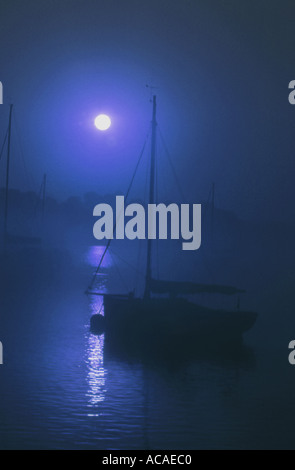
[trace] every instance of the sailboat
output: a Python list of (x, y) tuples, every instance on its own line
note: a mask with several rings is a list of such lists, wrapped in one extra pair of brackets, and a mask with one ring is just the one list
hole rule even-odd
[[(11, 160), (11, 144), (12, 124), (13, 108), (13, 104), (11, 104), (9, 114), (8, 128), (5, 136), (0, 154), (0, 160), (7, 142), (6, 172), (5, 181), (4, 225), (3, 236), (3, 243), (0, 244), (4, 246), (11, 245), (41, 245), (42, 240), (41, 237), (36, 236), (28, 235), (11, 234), (8, 230), (9, 201), (10, 166)], [(46, 193), (46, 174), (44, 174), (41, 186), (40, 193), (38, 197), (38, 204), (40, 198), (42, 205), (42, 226), (43, 224), (45, 207)]]
[[(157, 280), (152, 277), (153, 240), (147, 239), (147, 250), (145, 288), (142, 296), (136, 297), (133, 292), (127, 295), (102, 293), (92, 290), (93, 283), (85, 293), (92, 295), (98, 295), (103, 297), (104, 314), (96, 314), (91, 317), (90, 325), (93, 332), (98, 334), (105, 333), (107, 338), (112, 342), (124, 342), (129, 345), (136, 345), (140, 347), (171, 346), (179, 344), (183, 347), (188, 346), (201, 347), (205, 344), (217, 345), (221, 346), (240, 343), (244, 333), (252, 328), (256, 321), (257, 314), (253, 312), (240, 310), (238, 306), (235, 310), (226, 310), (207, 307), (188, 300), (186, 296), (193, 294), (222, 294), (226, 296), (238, 295), (244, 291), (232, 286), (205, 284), (199, 284), (191, 282), (185, 282)], [(157, 124), (156, 115), (156, 96), (153, 96), (152, 132), (149, 191), (149, 204), (153, 204), (155, 199), (155, 169)], [(109, 240), (100, 260), (96, 274), (101, 266), (104, 257), (112, 240)]]

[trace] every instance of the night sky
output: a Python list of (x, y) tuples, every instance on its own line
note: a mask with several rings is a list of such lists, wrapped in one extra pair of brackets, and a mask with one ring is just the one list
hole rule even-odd
[[(119, 194), (126, 189), (146, 135), (151, 117), (150, 91), (145, 84), (157, 87), (158, 121), (177, 171), (188, 198), (196, 203), (206, 199), (212, 183), (216, 182), (217, 204), (245, 218), (282, 220), (290, 223), (294, 218), (295, 107), (288, 103), (288, 83), (295, 78), (294, 55), (295, 33), (295, 3), (291, 1), (253, 0), (104, 0), (44, 0), (8, 1), (0, 0), (0, 77), (4, 90), (4, 105), (0, 107), (0, 144), (6, 131), (10, 101), (15, 104), (15, 127), (12, 144), (12, 186), (21, 190), (38, 189), (43, 173), (47, 172), (50, 195), (61, 199), (91, 191)], [(98, 133), (93, 124), (94, 117), (101, 112), (109, 113), (114, 123), (107, 133)], [(3, 160), (0, 165), (0, 179), (3, 186), (4, 170)], [(27, 173), (23, 170), (22, 153), (25, 160)]]

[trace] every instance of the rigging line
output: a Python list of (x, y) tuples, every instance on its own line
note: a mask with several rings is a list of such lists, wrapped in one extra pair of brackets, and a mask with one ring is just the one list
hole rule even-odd
[[(139, 243), (139, 247), (138, 251), (136, 268), (135, 275), (135, 279), (134, 283), (135, 287), (135, 291), (137, 291), (138, 287), (139, 278), (137, 275), (137, 271), (140, 272), (140, 271), (139, 267), (141, 263), (143, 248), (143, 244), (141, 240)], [(150, 160), (146, 159), (145, 178), (145, 183), (144, 187), (143, 200), (146, 205), (147, 198), (148, 188), (149, 165), (149, 161)]]
[(0, 162), (1, 160), (5, 146), (7, 139), (9, 130), (7, 127), (7, 129), (3, 143), (0, 154)]
[(142, 243), (139, 243), (139, 247), (137, 257), (136, 269), (134, 275), (134, 280), (135, 292), (137, 292), (138, 286), (138, 282), (139, 278), (137, 274), (138, 271), (139, 273), (139, 269), (142, 252)]
[[(212, 283), (215, 283), (216, 279), (216, 277), (213, 272), (212, 266), (210, 266), (210, 262), (208, 261), (208, 257), (206, 253), (206, 252), (201, 250), (200, 253), (200, 257), (203, 261), (206, 270), (210, 278)], [(205, 224), (206, 217), (207, 215), (211, 197), (213, 197), (213, 193), (212, 186), (209, 191), (208, 197), (206, 202), (205, 204), (205, 208), (203, 212), (204, 216), (203, 217), (203, 224)]]
[[(137, 163), (130, 183), (125, 196), (125, 200), (127, 201), (131, 188), (137, 172), (138, 168), (143, 156), (148, 139), (150, 133), (150, 129), (149, 129), (143, 146)], [(102, 264), (104, 258), (108, 250), (111, 243), (112, 239), (109, 239), (104, 251), (102, 255), (96, 270), (94, 274), (91, 282), (89, 286), (88, 290), (91, 290), (95, 281), (97, 275)], [(116, 220), (113, 227), (113, 234), (115, 233), (117, 222), (117, 220)]]
[[(156, 201), (158, 204), (159, 200), (159, 187), (158, 183), (159, 177), (158, 178), (159, 170), (159, 163), (157, 157), (156, 160), (155, 168), (156, 178)], [(159, 241), (157, 238), (156, 243), (156, 264), (157, 278), (160, 279), (159, 270)]]
[(184, 194), (181, 187), (176, 171), (172, 162), (172, 160), (166, 144), (162, 133), (159, 127), (158, 129), (159, 133), (164, 149), (168, 159), (169, 163), (171, 167), (174, 178), (175, 179), (178, 190), (183, 201), (186, 201), (187, 199)]
[(42, 192), (44, 182), (42, 181), (40, 189), (38, 194), (36, 193), (35, 195), (37, 199), (34, 207), (34, 211), (33, 211), (28, 219), (28, 221), (30, 226), (31, 234), (34, 230), (35, 232), (38, 228), (38, 226), (36, 222), (37, 220), (38, 210), (40, 205)]
[(125, 280), (122, 275), (117, 263), (114, 256), (112, 255), (112, 251), (110, 248), (110, 255), (116, 270), (121, 281), (123, 285), (127, 292), (129, 291), (129, 288)]
[(102, 301), (99, 309), (99, 310), (97, 314), (98, 316), (101, 312), (103, 307), (103, 303)]
[(157, 272), (157, 279), (160, 279), (160, 275), (159, 260), (160, 259), (159, 254), (159, 240), (156, 240), (156, 248), (157, 264), (157, 268), (156, 266)]
[(145, 279), (145, 274), (132, 264), (131, 263), (127, 261), (121, 256), (111, 248), (110, 251), (123, 262), (128, 266), (134, 270), (135, 271)]
[(34, 212), (32, 219), (32, 221), (36, 219), (37, 215), (37, 214), (41, 200), (42, 193), (44, 182), (45, 181), (42, 181), (41, 186), (39, 190), (39, 192), (37, 196), (37, 200), (35, 205)]
[(37, 187), (36, 186), (34, 179), (32, 175), (28, 170), (27, 165), (25, 160), (23, 148), (20, 136), (19, 125), (18, 127), (18, 122), (15, 115), (15, 111), (14, 110), (13, 117), (18, 143), (24, 171), (27, 180), (28, 188), (28, 189), (33, 188)]
[[(186, 199), (183, 193), (174, 167), (166, 144), (164, 138), (160, 129), (159, 130), (159, 134), (167, 156), (169, 162), (179, 191), (181, 196), (185, 201)], [(212, 274), (212, 270), (209, 267), (207, 262), (206, 264), (205, 256), (204, 252), (201, 251), (201, 257), (202, 255), (205, 262), (205, 265), (208, 271), (211, 278), (213, 278)], [(206, 217), (206, 214), (210, 199), (212, 190), (212, 187), (209, 193), (208, 200), (205, 207), (205, 214), (204, 214)]]
[(209, 206), (210, 200), (211, 199), (212, 187), (209, 192), (208, 198), (205, 205), (205, 209), (203, 213), (204, 213), (203, 220), (205, 223), (207, 211)]

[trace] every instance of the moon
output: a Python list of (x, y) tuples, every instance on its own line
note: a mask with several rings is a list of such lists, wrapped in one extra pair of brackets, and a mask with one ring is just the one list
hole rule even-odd
[(95, 126), (98, 130), (103, 131), (108, 130), (111, 125), (111, 121), (110, 117), (104, 114), (101, 114), (96, 117), (94, 122)]

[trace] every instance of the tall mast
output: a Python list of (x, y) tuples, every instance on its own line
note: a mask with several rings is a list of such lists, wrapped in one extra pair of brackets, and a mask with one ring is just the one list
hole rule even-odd
[(11, 104), (10, 107), (9, 119), (8, 134), (7, 156), (6, 179), (6, 183), (5, 200), (5, 205), (4, 226), (4, 241), (6, 244), (8, 232), (7, 231), (8, 209), (8, 202), (9, 184), (9, 180), (10, 160), (10, 150), (11, 136), (11, 132), (12, 116), (13, 104)]
[[(155, 178), (155, 167), (156, 145), (156, 130), (157, 126), (156, 117), (156, 96), (153, 96), (153, 102), (152, 125), (152, 130), (151, 151), (151, 155), (150, 178), (149, 203), (150, 204), (154, 204), (154, 196), (155, 190), (154, 192)], [(145, 291), (144, 296), (146, 298), (150, 298), (150, 292), (151, 270), (151, 266), (152, 244), (152, 240), (148, 238), (147, 253), (146, 279)]]
[(42, 187), (43, 190), (42, 195), (42, 227), (43, 229), (44, 221), (45, 211), (46, 193), (46, 189), (47, 175), (45, 174), (44, 173)]
[(212, 186), (212, 197), (211, 214), (211, 224), (212, 236), (213, 238), (214, 228), (214, 221), (215, 203), (215, 184), (213, 181)]
[(43, 242), (44, 234), (44, 227), (45, 213), (46, 195), (46, 188), (47, 176), (45, 173), (43, 177), (42, 188), (42, 217), (41, 234), (41, 238)]

